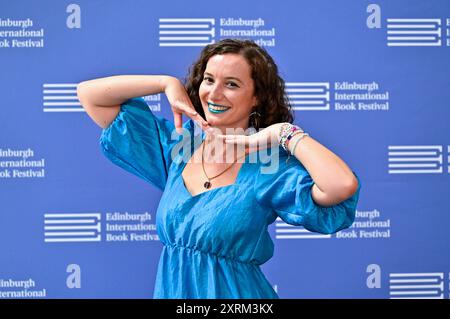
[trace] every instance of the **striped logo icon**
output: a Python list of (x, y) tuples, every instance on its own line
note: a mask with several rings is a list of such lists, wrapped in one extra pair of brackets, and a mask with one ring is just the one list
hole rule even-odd
[(431, 173), (443, 173), (443, 154), (442, 156), (443, 147), (440, 145), (390, 145), (388, 149), (389, 174), (408, 174)]
[(55, 213), (53, 214), (44, 214), (44, 234), (45, 242), (97, 242), (101, 241), (101, 213)]
[(81, 105), (78, 99), (76, 89), (78, 83), (47, 83), (43, 85), (43, 112), (85, 112)]
[(282, 221), (281, 217), (277, 217), (275, 225), (275, 238), (278, 239), (318, 239), (331, 238), (331, 234), (321, 234), (312, 232), (300, 226), (294, 226), (286, 223)]
[(330, 110), (330, 82), (286, 82), (286, 89), (285, 89), (293, 110)]
[(389, 18), (387, 21), (387, 46), (442, 46), (441, 19), (401, 19)]
[(215, 19), (211, 18), (159, 18), (159, 47), (191, 47), (204, 46), (215, 42), (214, 38), (215, 36)]
[(443, 299), (444, 295), (443, 291), (444, 287), (444, 274), (439, 272), (437, 273), (393, 273), (389, 274), (389, 279), (390, 299)]

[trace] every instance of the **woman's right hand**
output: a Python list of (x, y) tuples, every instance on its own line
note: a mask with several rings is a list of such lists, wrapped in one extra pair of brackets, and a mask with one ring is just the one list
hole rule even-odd
[(188, 94), (187, 94), (186, 90), (182, 84), (177, 78), (173, 77), (168, 77), (166, 80), (165, 87), (164, 91), (169, 102), (171, 106), (174, 118), (174, 122), (177, 133), (182, 133), (182, 114), (184, 114), (190, 118), (198, 124), (203, 130), (207, 130), (209, 128), (209, 124), (198, 114), (193, 106)]

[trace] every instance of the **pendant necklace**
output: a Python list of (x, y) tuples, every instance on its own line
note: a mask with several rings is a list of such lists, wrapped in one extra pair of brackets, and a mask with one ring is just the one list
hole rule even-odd
[(212, 185), (211, 181), (224, 173), (232, 167), (239, 159), (244, 157), (246, 155), (239, 157), (235, 160), (234, 160), (232, 164), (225, 169), (225, 170), (218, 174), (212, 177), (208, 177), (204, 165), (204, 150), (206, 142), (206, 139), (203, 143), (202, 148), (202, 167), (205, 177), (206, 175), (207, 181), (205, 181), (203, 185), (205, 189), (210, 189)]

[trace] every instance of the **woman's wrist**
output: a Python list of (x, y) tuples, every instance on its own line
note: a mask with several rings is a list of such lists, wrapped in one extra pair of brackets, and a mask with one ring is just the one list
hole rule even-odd
[(288, 146), (287, 147), (290, 154), (295, 155), (295, 150), (300, 141), (305, 137), (310, 135), (307, 133), (303, 132), (293, 136), (289, 142)]
[[(278, 138), (279, 143), (283, 148), (283, 149), (292, 154), (295, 150), (297, 144), (303, 137), (308, 136), (308, 133), (305, 133), (302, 128), (296, 125), (289, 123), (282, 123), (279, 128), (279, 134)], [(294, 139), (296, 143), (292, 143)]]

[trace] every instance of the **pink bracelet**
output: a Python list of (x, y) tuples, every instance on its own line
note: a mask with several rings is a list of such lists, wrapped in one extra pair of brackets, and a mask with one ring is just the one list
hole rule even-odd
[(294, 136), (300, 133), (304, 133), (304, 132), (299, 126), (293, 125), (289, 123), (284, 123), (280, 128), (280, 137), (279, 142), (283, 149), (289, 152), (288, 147), (289, 142), (292, 138)]

